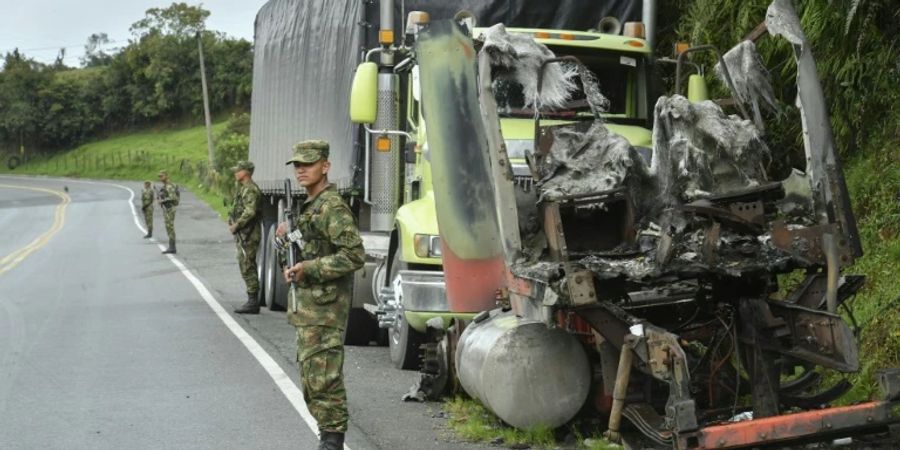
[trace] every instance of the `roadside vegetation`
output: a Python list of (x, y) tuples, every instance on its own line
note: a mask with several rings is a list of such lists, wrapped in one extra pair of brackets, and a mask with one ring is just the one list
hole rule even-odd
[(100, 138), (158, 126), (162, 123), (196, 123), (203, 118), (203, 109), (198, 52), (198, 36), (203, 45), (211, 111), (215, 115), (249, 109), (252, 66), (252, 44), (205, 28), (205, 21), (211, 12), (185, 3), (173, 3), (169, 7), (148, 9), (144, 17), (131, 25), (131, 37), (123, 47), (112, 52), (108, 38), (103, 32), (88, 36), (80, 69), (63, 65), (64, 50), (53, 64), (40, 63), (17, 49), (0, 56), (0, 153), (23, 153), (30, 156), (54, 154)]
[(188, 189), (219, 213), (225, 219), (235, 185), (229, 169), (239, 160), (247, 158), (249, 115), (241, 114), (213, 124), (216, 146), (216, 165), (211, 168), (207, 161), (207, 147), (205, 127), (150, 129), (96, 141), (79, 146), (68, 152), (58, 153), (46, 158), (36, 158), (11, 171), (5, 164), (0, 169), (0, 173), (39, 175), (99, 179), (138, 180), (149, 180), (156, 183), (158, 171), (164, 169), (168, 171), (174, 182)]
[(448, 426), (460, 438), (469, 441), (490, 443), (508, 448), (519, 449), (533, 448), (538, 449), (555, 449), (561, 447), (584, 450), (606, 450), (621, 449), (622, 447), (608, 442), (598, 435), (585, 435), (579, 429), (579, 422), (556, 430), (545, 427), (539, 427), (527, 430), (519, 430), (505, 425), (494, 415), (478, 402), (465, 397), (454, 397), (444, 403), (444, 410), (449, 415)]
[[(235, 185), (228, 170), (238, 159), (246, 159), (249, 142), (249, 110), (252, 66), (252, 43), (204, 28), (209, 10), (183, 3), (173, 3), (165, 8), (152, 8), (130, 26), (131, 38), (123, 47), (109, 52), (109, 38), (102, 32), (88, 37), (80, 68), (64, 66), (64, 50), (53, 64), (41, 63), (16, 50), (3, 54), (0, 75), (0, 154), (3, 172), (11, 172), (10, 166), (25, 163), (15, 169), (16, 173), (111, 179), (156, 180), (158, 170), (167, 169), (174, 181), (192, 190), (224, 217), (226, 208), (222, 198), (230, 200)], [(202, 123), (203, 111), (198, 52), (198, 43), (203, 45), (211, 113), (220, 118), (214, 126), (216, 152), (212, 159), (208, 156), (205, 129), (195, 125)]]

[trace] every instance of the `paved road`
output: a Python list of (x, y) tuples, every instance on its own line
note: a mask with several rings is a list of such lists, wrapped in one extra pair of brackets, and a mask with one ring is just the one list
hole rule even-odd
[[(0, 379), (0, 448), (279, 448), (315, 449), (314, 426), (299, 397), (293, 330), (282, 313), (265, 311), (260, 316), (234, 316), (230, 310), (243, 301), (233, 244), (224, 224), (210, 209), (185, 190), (176, 220), (179, 253), (175, 259), (160, 254), (160, 243), (143, 240), (128, 202), (139, 183), (124, 184), (0, 176)], [(439, 404), (404, 404), (398, 399), (416, 379), (416, 373), (396, 371), (389, 365), (386, 347), (348, 347), (345, 370), (352, 419), (347, 444), (350, 449), (472, 449), (484, 447), (454, 442), (445, 429)], [(165, 237), (159, 213), (154, 232)]]

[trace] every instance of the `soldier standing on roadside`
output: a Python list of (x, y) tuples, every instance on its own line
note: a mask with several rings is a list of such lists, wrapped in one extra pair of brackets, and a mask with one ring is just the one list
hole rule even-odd
[[(344, 352), (342, 334), (349, 313), (353, 273), (363, 266), (365, 255), (361, 239), (352, 213), (335, 188), (327, 179), (329, 146), (326, 141), (302, 141), (294, 146), (294, 157), (286, 163), (293, 164), (296, 178), (308, 195), (297, 216), (295, 226), (302, 234), (300, 262), (284, 271), (286, 281), (296, 281), (296, 310), (288, 311), (288, 321), (297, 328), (298, 359), (305, 401), (311, 413), (318, 423), (320, 434), (319, 450), (343, 450), (344, 434), (347, 430), (348, 414), (343, 375)], [(286, 224), (280, 224), (278, 234), (285, 235)]]
[(241, 273), (247, 288), (247, 302), (234, 311), (240, 314), (258, 314), (260, 309), (259, 290), (259, 284), (256, 260), (261, 238), (260, 220), (261, 216), (261, 191), (252, 178), (254, 170), (254, 163), (247, 161), (240, 161), (232, 169), (235, 180), (241, 184), (235, 195), (232, 209), (229, 219), (229, 230), (235, 237), (238, 252), (237, 256)]
[(178, 206), (180, 199), (180, 193), (178, 188), (174, 183), (170, 183), (168, 175), (164, 169), (159, 172), (159, 179), (163, 184), (158, 193), (158, 201), (164, 213), (164, 220), (169, 241), (167, 249), (162, 252), (164, 254), (176, 254), (176, 237), (174, 225), (176, 207)]
[(152, 237), (153, 221), (153, 205), (154, 193), (151, 182), (148, 180), (144, 182), (144, 188), (142, 192), (142, 210), (147, 230), (147, 233), (143, 237), (147, 239)]

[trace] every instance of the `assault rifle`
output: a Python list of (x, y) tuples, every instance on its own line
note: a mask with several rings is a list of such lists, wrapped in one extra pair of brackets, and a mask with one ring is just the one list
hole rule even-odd
[(178, 185), (174, 185), (175, 190), (175, 194), (173, 197), (166, 188), (166, 184), (163, 184), (160, 188), (157, 193), (157, 198), (159, 203), (162, 208), (167, 209), (172, 207), (177, 206), (180, 198), (180, 191)]
[[(285, 179), (284, 186), (285, 203), (284, 218), (287, 223), (287, 234), (280, 238), (276, 237), (275, 242), (276, 246), (287, 250), (287, 261), (289, 269), (296, 264), (294, 249), (295, 244), (302, 249), (302, 233), (298, 230), (293, 230), (293, 208), (290, 179)], [(296, 314), (298, 307), (295, 290), (296, 290), (296, 281), (292, 278), (290, 283), (291, 287), (288, 297), (288, 311)]]
[(165, 183), (159, 189), (156, 196), (161, 207), (168, 210), (169, 206), (168, 203), (170, 203), (169, 193), (165, 188)]
[[(240, 230), (235, 230), (234, 236), (237, 241), (240, 250), (244, 258), (246, 259), (247, 255), (244, 248), (244, 244), (242, 236)], [(232, 225), (236, 222), (237, 218), (235, 212), (234, 204), (233, 203), (231, 212), (229, 213), (229, 217), (228, 224)]]

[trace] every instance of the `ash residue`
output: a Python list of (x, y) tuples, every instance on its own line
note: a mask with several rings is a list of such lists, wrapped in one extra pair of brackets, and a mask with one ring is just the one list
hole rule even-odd
[[(594, 119), (544, 129), (551, 135), (542, 137), (539, 147), (529, 160), (536, 177), (537, 196), (518, 200), (538, 203), (534, 209), (520, 206), (523, 247), (510, 271), (518, 277), (544, 282), (561, 297), (566, 296), (564, 271), (582, 268), (593, 272), (597, 280), (609, 282), (607, 286), (668, 283), (676, 280), (714, 276), (738, 277), (784, 271), (804, 266), (804, 262), (775, 247), (765, 226), (732, 219), (732, 206), (759, 201), (768, 202), (765, 221), (780, 207), (762, 193), (769, 178), (765, 169), (772, 155), (752, 120), (726, 114), (714, 102), (691, 103), (683, 96), (661, 97), (655, 106), (652, 155), (649, 166), (625, 138), (607, 129), (601, 116), (610, 106), (593, 75), (582, 66), (567, 63), (549, 64), (544, 70), (543, 89), (537, 92), (537, 76), (540, 65), (554, 54), (528, 36), (508, 34), (501, 24), (485, 32), (483, 50), (490, 56), (495, 96), (499, 86), (521, 84), (525, 97), (524, 104), (536, 110), (566, 107), (579, 83), (573, 78), (578, 75)], [(622, 222), (621, 243), (617, 247), (606, 241), (590, 249), (583, 247), (569, 253), (547, 248), (553, 240), (544, 235), (559, 231), (555, 225), (545, 228), (542, 204), (569, 201), (578, 196), (579, 208), (593, 208), (616, 217), (604, 217), (604, 226)], [(761, 109), (776, 107), (769, 77), (752, 43), (742, 43), (725, 57), (738, 97), (761, 123)], [(792, 216), (805, 214), (810, 193), (802, 189), (804, 179), (796, 179), (796, 188), (786, 189)], [(608, 208), (609, 191), (615, 191), (618, 200), (623, 192), (629, 202), (622, 212)], [(569, 244), (585, 237), (583, 233), (606, 232), (583, 226), (564, 239)], [(568, 261), (549, 261), (551, 254), (568, 254)], [(606, 192), (593, 203), (585, 197)]]
[(583, 65), (578, 65), (575, 70), (582, 84), (585, 96), (585, 100), (587, 101), (595, 120), (602, 120), (602, 114), (609, 111), (610, 103), (609, 99), (601, 93), (598, 81), (595, 75)]
[(557, 280), (561, 276), (562, 270), (561, 263), (544, 261), (532, 262), (527, 262), (521, 261), (511, 267), (511, 271), (516, 277), (541, 281), (547, 283)]
[(611, 258), (592, 255), (579, 260), (578, 264), (595, 273), (601, 280), (621, 277), (625, 277), (635, 281), (640, 281), (649, 278), (658, 274), (658, 270), (654, 260), (648, 256), (643, 256), (632, 258)]
[(538, 109), (542, 107), (553, 108), (560, 108), (568, 101), (576, 86), (574, 79), (577, 73), (575, 69), (568, 65), (558, 64), (549, 64), (543, 68), (543, 78), (541, 92), (537, 90), (538, 72), (543, 62), (556, 56), (547, 47), (535, 41), (531, 36), (508, 33), (503, 24), (497, 24), (485, 31), (482, 37), (484, 41), (482, 51), (490, 55), (491, 65), (495, 72), (493, 83), (497, 87), (511, 82), (522, 86), (526, 106)]
[(692, 103), (683, 96), (676, 95), (671, 97), (661, 97), (656, 104), (653, 134), (654, 144), (651, 171), (659, 181), (664, 204), (674, 204), (745, 187), (754, 186), (767, 179), (763, 164), (770, 156), (769, 150), (752, 123), (733, 115), (725, 115), (719, 106), (710, 101)]
[[(731, 49), (722, 56), (735, 89), (734, 96), (745, 105), (749, 106), (753, 116), (753, 120), (759, 129), (763, 130), (762, 107), (774, 111), (776, 106), (770, 73), (764, 65), (752, 41), (746, 40)], [(720, 80), (725, 80), (723, 69), (719, 63), (714, 67)]]
[(789, 1), (791, 0), (775, 0), (767, 9), (765, 21), (769, 33), (773, 35), (780, 35), (793, 44), (800, 46), (805, 45), (806, 39), (801, 25), (796, 15), (791, 11), (793, 8)]
[[(711, 249), (707, 249), (709, 228), (692, 228), (692, 229), (660, 238), (656, 240), (657, 248), (652, 252), (646, 252), (633, 258), (614, 258), (592, 255), (581, 259), (576, 263), (595, 273), (600, 281), (622, 277), (634, 282), (647, 282), (661, 279), (665, 277), (687, 278), (712, 274), (731, 276), (740, 276), (751, 273), (765, 273), (777, 268), (788, 268), (792, 260), (790, 255), (772, 245), (771, 240), (763, 236), (753, 236), (726, 230), (711, 243)], [(703, 224), (693, 223), (695, 227)]]
[(543, 177), (541, 181), (541, 200), (554, 200), (569, 195), (578, 195), (595, 193), (619, 188), (628, 180), (643, 180), (647, 174), (641, 158), (625, 138), (609, 131), (601, 122), (595, 121), (586, 132), (579, 132), (573, 128), (561, 127), (553, 130), (554, 139), (552, 147), (543, 164)]

